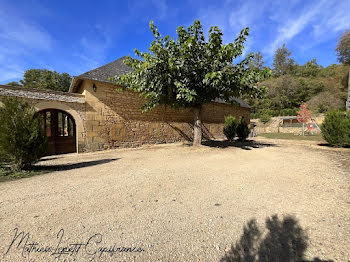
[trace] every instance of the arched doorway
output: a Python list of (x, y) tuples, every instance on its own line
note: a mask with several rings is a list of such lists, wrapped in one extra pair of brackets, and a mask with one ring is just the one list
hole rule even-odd
[(46, 109), (38, 112), (44, 117), (45, 132), (48, 138), (48, 153), (49, 155), (69, 153), (77, 152), (76, 144), (76, 125), (73, 117), (68, 113), (64, 111), (56, 109)]

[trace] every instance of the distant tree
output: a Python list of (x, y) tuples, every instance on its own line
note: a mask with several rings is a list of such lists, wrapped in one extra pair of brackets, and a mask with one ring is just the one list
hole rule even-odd
[(271, 78), (264, 82), (263, 84), (268, 87), (269, 92), (267, 97), (271, 99), (271, 107), (277, 110), (282, 110), (280, 109), (299, 107), (301, 101), (296, 101), (296, 97), (298, 93), (299, 83), (296, 78), (288, 74), (289, 75), (284, 75), (277, 78)]
[(30, 69), (25, 71), (23, 79), (19, 82), (25, 87), (30, 88), (34, 88), (44, 90), (50, 90), (68, 92), (72, 77), (66, 73), (61, 74), (55, 71), (51, 71), (44, 69)]
[(265, 90), (257, 87), (257, 83), (270, 73), (267, 69), (259, 72), (249, 69), (248, 64), (254, 55), (250, 54), (238, 63), (234, 63), (235, 59), (242, 55), (246, 38), (249, 32), (249, 28), (243, 29), (233, 43), (223, 44), (222, 33), (218, 27), (214, 26), (210, 28), (208, 42), (205, 38), (200, 20), (196, 20), (187, 30), (183, 27), (178, 27), (176, 41), (169, 36), (161, 37), (155, 25), (151, 21), (150, 28), (155, 38), (151, 44), (148, 52), (143, 53), (137, 50), (134, 51), (142, 60), (134, 59), (129, 57), (123, 62), (135, 70), (131, 73), (115, 78), (116, 83), (125, 89), (139, 92), (145, 99), (143, 110), (147, 111), (159, 105), (166, 105), (176, 108), (192, 108), (194, 117), (194, 132), (193, 145), (200, 145), (202, 137), (201, 121), (202, 117), (201, 111), (203, 104), (219, 99), (232, 103), (232, 96), (241, 97), (245, 92), (257, 97)]
[(336, 92), (324, 91), (312, 97), (308, 102), (308, 104), (309, 108), (319, 113), (324, 113), (331, 110), (344, 110), (344, 102), (339, 92)]
[(322, 66), (318, 65), (317, 60), (315, 59), (313, 59), (307, 62), (303, 65), (296, 66), (296, 70), (295, 74), (298, 76), (307, 77), (313, 76), (311, 77), (316, 77), (322, 68)]
[(256, 70), (263, 70), (265, 62), (264, 62), (262, 53), (259, 50), (258, 52), (254, 54), (254, 56), (250, 62), (249, 64), (249, 68)]
[[(344, 110), (346, 101), (348, 96), (347, 89), (348, 91), (349, 66), (338, 64), (334, 64), (324, 68), (321, 65), (317, 70), (317, 65), (311, 60), (305, 64), (296, 68), (295, 73), (284, 75), (277, 77), (270, 78), (258, 84), (267, 87), (268, 91), (266, 97), (257, 99), (246, 97), (245, 100), (251, 107), (252, 118), (258, 118), (265, 113), (272, 116), (285, 115), (295, 115), (302, 102), (307, 102), (308, 106), (314, 112), (323, 113), (329, 110)], [(317, 76), (313, 75), (318, 71)]]
[(263, 113), (262, 115), (261, 113), (259, 120), (264, 124), (268, 123), (271, 119), (272, 118), (271, 115), (270, 115), (267, 113)]
[(321, 77), (342, 78), (348, 71), (348, 66), (344, 65), (335, 64), (331, 64), (331, 65), (321, 69), (318, 75)]
[[(338, 39), (338, 43), (336, 49), (337, 54), (338, 58), (338, 61), (346, 65), (350, 65), (350, 29), (349, 29), (344, 32), (344, 34)], [(350, 72), (350, 68), (349, 66), (349, 71), (345, 79), (344, 83), (346, 87), (350, 86), (350, 83), (348, 82), (350, 78), (349, 76)]]
[(341, 63), (350, 65), (350, 29), (348, 30), (346, 30), (342, 36), (338, 39), (338, 43), (335, 49), (338, 57), (338, 61)]
[(21, 87), (22, 86), (19, 82), (13, 81), (8, 83), (5, 85), (17, 87)]
[(305, 125), (306, 124), (310, 121), (311, 115), (311, 111), (307, 109), (307, 105), (306, 103), (302, 103), (300, 107), (300, 111), (297, 112), (298, 116), (297, 117), (298, 122), (302, 123), (302, 134), (304, 137), (304, 133)]
[(275, 53), (274, 55), (273, 66), (273, 72), (275, 76), (285, 75), (285, 74), (293, 72), (293, 68), (295, 64), (295, 61), (291, 58), (290, 57), (292, 53), (287, 49), (285, 44), (283, 44), (282, 47), (278, 48)]

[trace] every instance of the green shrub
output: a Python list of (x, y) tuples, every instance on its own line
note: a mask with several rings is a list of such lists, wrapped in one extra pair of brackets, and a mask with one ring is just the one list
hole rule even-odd
[(244, 141), (248, 136), (250, 132), (250, 129), (246, 121), (245, 121), (244, 117), (240, 117), (238, 123), (236, 130), (239, 140)]
[(2, 99), (3, 105), (0, 109), (0, 154), (2, 158), (2, 165), (7, 164), (13, 171), (17, 171), (28, 168), (31, 165), (36, 162), (46, 153), (47, 145), (47, 139), (45, 133), (42, 117), (36, 113), (35, 108), (23, 100), (11, 97)]
[(325, 119), (321, 127), (323, 137), (329, 144), (337, 146), (350, 146), (350, 113), (346, 114), (340, 111), (329, 111), (326, 115)]
[(259, 116), (261, 117), (259, 118), (261, 122), (265, 124), (271, 120), (271, 115), (265, 113)]
[(224, 127), (223, 132), (229, 141), (235, 140), (234, 139), (235, 135), (236, 137), (236, 133), (237, 123), (235, 117), (234, 117), (230, 115), (230, 116), (225, 117), (225, 123)]
[(251, 119), (255, 119), (259, 118), (259, 113), (251, 113)]
[(297, 111), (299, 111), (299, 108), (288, 108), (280, 110), (279, 115), (282, 116), (295, 116), (297, 115)]

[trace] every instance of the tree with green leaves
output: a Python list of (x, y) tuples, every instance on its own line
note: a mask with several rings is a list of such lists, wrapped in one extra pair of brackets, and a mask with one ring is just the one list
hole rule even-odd
[(309, 77), (315, 77), (318, 75), (322, 68), (322, 66), (318, 65), (318, 64), (316, 59), (312, 59), (304, 64), (305, 65), (296, 66), (295, 74), (296, 76)]
[(261, 52), (259, 50), (258, 52), (254, 54), (254, 56), (251, 60), (249, 64), (249, 66), (251, 69), (258, 70), (263, 70), (264, 68), (265, 61), (263, 60), (263, 56)]
[(194, 132), (193, 145), (200, 145), (202, 137), (201, 125), (201, 110), (203, 105), (218, 99), (233, 103), (233, 97), (238, 97), (245, 93), (249, 93), (253, 96), (259, 96), (265, 89), (257, 87), (256, 83), (260, 81), (270, 73), (268, 70), (257, 72), (247, 67), (254, 55), (250, 54), (238, 63), (234, 63), (235, 59), (242, 55), (246, 38), (249, 32), (249, 28), (243, 29), (233, 43), (223, 44), (221, 29), (216, 26), (212, 26), (209, 31), (208, 41), (206, 41), (200, 21), (196, 20), (187, 30), (181, 26), (177, 28), (177, 40), (168, 36), (162, 37), (157, 28), (151, 20), (150, 27), (155, 39), (151, 44), (148, 52), (141, 52), (135, 49), (135, 54), (141, 59), (136, 59), (129, 57), (124, 60), (125, 64), (133, 69), (132, 73), (113, 78), (116, 83), (126, 90), (134, 90), (146, 99), (142, 109), (145, 111), (150, 110), (159, 105), (164, 105), (176, 108), (192, 108), (194, 117)]
[(350, 111), (346, 114), (341, 111), (337, 110), (335, 111), (331, 111), (327, 112), (325, 119), (322, 124), (321, 128), (324, 139), (330, 144), (336, 146), (350, 146)]
[(338, 39), (338, 43), (336, 47), (336, 52), (338, 57), (338, 61), (341, 63), (350, 65), (350, 29), (348, 30), (346, 30), (342, 36)]
[(47, 148), (47, 139), (45, 133), (43, 120), (42, 116), (37, 113), (34, 107), (27, 102), (25, 100), (13, 97), (6, 97), (2, 99), (3, 104), (0, 108), (0, 157), (0, 164), (8, 166), (14, 171), (18, 171), (29, 167), (34, 163), (38, 161), (41, 157), (45, 155)]
[(293, 72), (293, 68), (295, 64), (295, 61), (291, 58), (290, 57), (292, 53), (287, 48), (285, 44), (283, 44), (281, 48), (280, 46), (276, 51), (274, 55), (273, 64), (273, 72), (275, 76), (285, 75), (285, 74)]
[(19, 81), (24, 87), (29, 88), (34, 88), (44, 90), (50, 90), (68, 92), (72, 77), (67, 73), (63, 73), (61, 74), (55, 71), (51, 71), (44, 69), (30, 69), (25, 71), (23, 79)]
[[(336, 50), (338, 57), (338, 61), (346, 65), (350, 65), (350, 29), (349, 29), (344, 32), (344, 34), (339, 38)], [(350, 66), (349, 68), (349, 72), (346, 78), (345, 83), (347, 79), (348, 94), (348, 98), (346, 102), (346, 106), (347, 110), (350, 110)]]
[(5, 85), (16, 87), (22, 87), (22, 86), (19, 82), (15, 81), (13, 81), (8, 83)]

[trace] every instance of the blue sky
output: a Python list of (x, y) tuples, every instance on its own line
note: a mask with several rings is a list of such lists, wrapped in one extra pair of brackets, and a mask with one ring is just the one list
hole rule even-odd
[(271, 64), (275, 49), (285, 43), (292, 52), (293, 57), (300, 65), (315, 57), (323, 67), (337, 62), (335, 52), (336, 40), (346, 29), (350, 29), (350, 0), (246, 0), (242, 1), (230, 0), (216, 1), (196, 0), (178, 1), (162, 0), (133, 0), (129, 1), (103, 0), (98, 1), (62, 0), (0, 0), (0, 83), (5, 83), (22, 78), (24, 71), (31, 68), (44, 68), (77, 75), (107, 63), (125, 55), (132, 55), (134, 47), (145, 52), (153, 38), (148, 26), (150, 20), (154, 20), (161, 34), (168, 34), (174, 37), (176, 28), (181, 25), (188, 26), (196, 19), (201, 19), (206, 33), (211, 25), (216, 25), (223, 30), (225, 43), (232, 42), (243, 27), (249, 26), (251, 30), (244, 53), (261, 51), (267, 64)]

